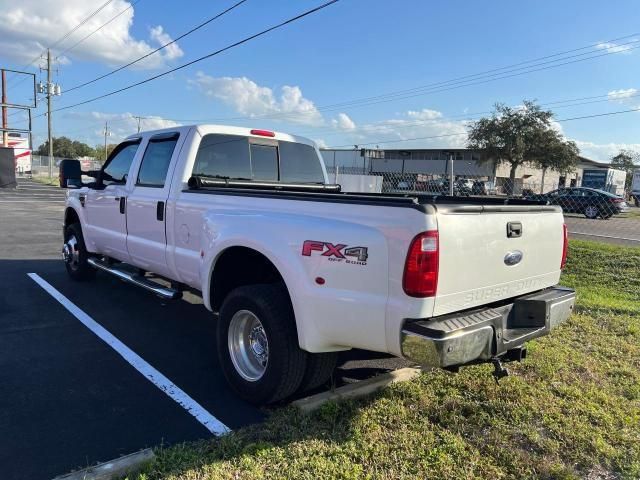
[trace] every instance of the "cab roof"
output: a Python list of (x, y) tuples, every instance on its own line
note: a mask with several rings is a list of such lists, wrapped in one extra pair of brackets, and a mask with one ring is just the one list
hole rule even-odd
[(316, 144), (313, 141), (305, 137), (298, 136), (285, 133), (262, 129), (243, 127), (222, 125), (210, 124), (194, 124), (190, 125), (186, 125), (170, 127), (162, 129), (144, 131), (129, 136), (125, 140), (151, 136), (163, 133), (175, 132), (186, 133), (194, 128), (201, 136), (208, 134), (218, 134), (244, 136), (260, 139), (269, 139), (306, 144), (316, 148)]

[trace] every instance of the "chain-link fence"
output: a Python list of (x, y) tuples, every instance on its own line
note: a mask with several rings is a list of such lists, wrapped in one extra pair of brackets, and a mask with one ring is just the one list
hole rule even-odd
[(461, 202), (473, 197), (483, 198), (521, 199), (545, 202), (562, 207), (571, 234), (593, 237), (618, 239), (623, 243), (640, 246), (640, 198), (616, 185), (597, 185), (601, 188), (586, 187), (578, 184), (578, 179), (551, 174), (546, 180), (532, 175), (514, 179), (484, 175), (455, 175), (452, 183), (448, 175), (375, 171), (365, 167), (351, 166), (342, 167), (328, 165), (327, 169), (329, 181), (340, 184), (344, 192), (358, 192), (427, 195), (441, 195), (459, 197)]
[[(46, 177), (50, 176), (57, 177), (59, 172), (59, 168), (60, 162), (68, 157), (50, 157), (42, 155), (31, 155), (30, 158), (20, 159), (16, 162), (16, 175), (19, 177)], [(81, 166), (83, 170), (93, 170), (101, 168), (101, 162), (88, 158), (86, 159), (81, 159)], [(49, 167), (50, 159), (52, 163), (51, 173)]]

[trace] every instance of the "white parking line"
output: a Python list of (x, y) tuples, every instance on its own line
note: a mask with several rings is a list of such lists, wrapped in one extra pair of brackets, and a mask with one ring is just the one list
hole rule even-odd
[(213, 434), (220, 435), (228, 433), (230, 429), (207, 411), (199, 404), (162, 374), (124, 344), (109, 332), (37, 274), (28, 272), (29, 277), (33, 280), (63, 306), (82, 323), (120, 355), (146, 378), (181, 406), (199, 422)]

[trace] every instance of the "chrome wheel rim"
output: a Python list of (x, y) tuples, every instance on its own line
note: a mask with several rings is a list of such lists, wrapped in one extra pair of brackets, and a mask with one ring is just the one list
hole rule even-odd
[(80, 264), (80, 255), (79, 251), (78, 242), (75, 235), (71, 235), (67, 240), (63, 246), (62, 251), (62, 256), (64, 260), (70, 267), (74, 271), (78, 269)]
[(228, 346), (230, 357), (235, 368), (239, 375), (246, 380), (252, 382), (258, 381), (264, 374), (267, 367), (269, 355), (269, 347), (266, 333), (262, 324), (255, 314), (247, 310), (240, 310), (234, 314), (229, 325), (228, 336)]
[(588, 206), (585, 211), (586, 216), (590, 218), (595, 218), (598, 214), (598, 209), (594, 206)]

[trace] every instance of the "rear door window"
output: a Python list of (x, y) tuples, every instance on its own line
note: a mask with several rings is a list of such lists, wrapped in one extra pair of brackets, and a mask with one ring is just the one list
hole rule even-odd
[(144, 153), (139, 171), (136, 185), (141, 186), (161, 188), (165, 183), (170, 163), (179, 137), (177, 133), (159, 135), (151, 138)]
[(208, 134), (203, 137), (198, 150), (193, 171), (193, 175), (207, 176), (217, 178), (224, 178), (249, 180), (252, 178), (250, 156), (248, 139), (246, 137), (230, 135)]

